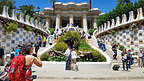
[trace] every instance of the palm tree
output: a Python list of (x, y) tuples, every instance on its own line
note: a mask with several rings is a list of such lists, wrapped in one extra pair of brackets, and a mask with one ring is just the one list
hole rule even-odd
[(7, 6), (9, 8), (8, 11), (8, 12), (11, 17), (12, 13), (12, 9), (15, 9), (16, 8), (15, 4), (15, 0), (0, 0), (0, 12), (1, 14), (3, 10), (3, 6)]
[(90, 1), (90, 11), (91, 9), (91, 0)]
[(0, 6), (4, 6), (4, 5), (9, 7), (10, 8), (14, 9), (15, 8), (16, 8), (15, 4), (15, 0), (0, 0)]
[(29, 16), (33, 17), (36, 11), (33, 10), (36, 9), (33, 5), (24, 5), (19, 7), (21, 8), (19, 10), (25, 14), (25, 15), (29, 15)]
[[(90, 1), (90, 15), (91, 13), (91, 0)], [(92, 23), (90, 19), (90, 28)]]
[(53, 4), (53, 15), (55, 11), (55, 4), (56, 0), (50, 0)]

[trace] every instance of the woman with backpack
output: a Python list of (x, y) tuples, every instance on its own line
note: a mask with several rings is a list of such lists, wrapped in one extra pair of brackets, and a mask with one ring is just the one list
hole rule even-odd
[(32, 81), (32, 76), (31, 67), (33, 63), (38, 66), (41, 67), (42, 67), (42, 61), (40, 60), (40, 56), (38, 53), (36, 58), (35, 56), (34, 58), (33, 53), (33, 51), (34, 47), (30, 44), (32, 43), (27, 43), (22, 47), (22, 51), (23, 55), (20, 55), (16, 57), (13, 59), (9, 70), (9, 74), (7, 75), (9, 75), (9, 79), (12, 81)]

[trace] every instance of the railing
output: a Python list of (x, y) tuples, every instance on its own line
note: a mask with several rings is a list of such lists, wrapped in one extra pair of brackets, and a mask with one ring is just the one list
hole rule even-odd
[(24, 19), (23, 15), (24, 17), (24, 14), (20, 12), (20, 18), (19, 20), (16, 14), (16, 10), (14, 9), (12, 9), (12, 17), (9, 16), (8, 12), (8, 8), (9, 7), (5, 6), (4, 5), (2, 14), (0, 14), (0, 17), (7, 18), (11, 20), (14, 20), (15, 21), (29, 26), (41, 31), (47, 34), (49, 31), (46, 26), (47, 25), (45, 25), (40, 22), (39, 23), (37, 19), (35, 20), (31, 17), (27, 15), (26, 14), (26, 19)]
[[(137, 22), (143, 20), (144, 20), (144, 18), (142, 8), (138, 8), (140, 9), (137, 9), (137, 15), (135, 19), (134, 12), (135, 11), (130, 11), (129, 14), (129, 18), (127, 18), (126, 14), (123, 14), (122, 16), (122, 20), (119, 16), (117, 17), (116, 18), (116, 22), (115, 19), (112, 19), (110, 24), (110, 21), (107, 21), (107, 23), (105, 23), (98, 27), (98, 30), (95, 31), (93, 35), (97, 36), (103, 33), (112, 29), (118, 28), (131, 23)], [(121, 19), (121, 23), (120, 21)]]

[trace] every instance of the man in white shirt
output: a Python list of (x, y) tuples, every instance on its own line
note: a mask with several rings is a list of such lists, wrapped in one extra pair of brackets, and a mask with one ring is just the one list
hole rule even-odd
[(73, 49), (72, 53), (71, 51), (72, 59), (72, 63), (71, 67), (73, 71), (78, 71), (78, 67), (76, 63), (77, 63), (77, 60), (76, 60), (78, 56), (74, 48)]

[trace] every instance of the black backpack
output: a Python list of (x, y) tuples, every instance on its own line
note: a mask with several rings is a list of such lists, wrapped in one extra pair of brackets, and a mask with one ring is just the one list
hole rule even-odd
[(118, 71), (120, 67), (119, 65), (115, 65), (111, 68), (115, 71)]

